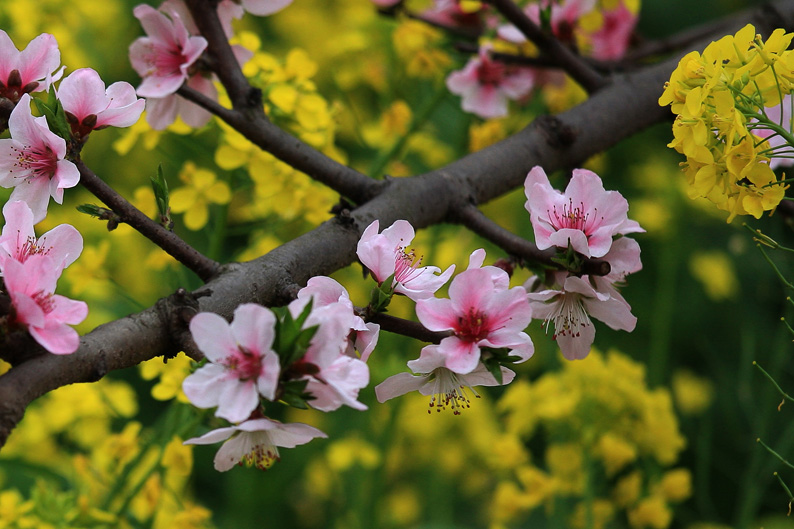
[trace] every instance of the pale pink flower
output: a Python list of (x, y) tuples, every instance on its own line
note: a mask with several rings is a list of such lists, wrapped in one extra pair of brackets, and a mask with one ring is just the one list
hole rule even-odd
[(9, 201), (21, 200), (27, 203), (34, 215), (34, 224), (45, 218), (50, 195), (59, 205), (63, 200), (63, 189), (76, 186), (79, 181), (80, 173), (76, 166), (70, 161), (64, 159), (66, 152), (66, 141), (49, 130), (45, 117), (34, 118), (30, 109), (30, 95), (24, 94), (11, 114), (9, 120), (10, 139), (0, 139), (0, 187), (14, 188)]
[(408, 246), (416, 235), (410, 223), (404, 220), (398, 220), (379, 234), (379, 221), (375, 220), (365, 229), (357, 246), (357, 256), (362, 263), (372, 274), (376, 281), (380, 284), (393, 275), (393, 287), (395, 292), (405, 295), (415, 301), (431, 296), (449, 280), (455, 269), (454, 264), (438, 276), (440, 269), (433, 266), (420, 267), (421, 259), (417, 259), (413, 250), (407, 251)]
[[(364, 361), (346, 354), (351, 330), (351, 320), (352, 304), (341, 295), (342, 301), (323, 304), (322, 299), (323, 294), (315, 292), (320, 301), (313, 304), (311, 312), (304, 324), (304, 328), (318, 326), (305, 354), (291, 369), (297, 373), (307, 373), (300, 378), (308, 381), (305, 391), (315, 397), (307, 403), (313, 407), (322, 411), (332, 411), (344, 405), (360, 410), (368, 409), (365, 405), (357, 400), (360, 389), (369, 384), (369, 369)], [(301, 314), (312, 294), (305, 295), (289, 304), (288, 309), (294, 318)], [(316, 282), (308, 289), (318, 288)]]
[(586, 34), (590, 46), (587, 54), (598, 60), (619, 60), (624, 56), (630, 42), (631, 36), (638, 19), (637, 15), (633, 13), (626, 7), (625, 3), (621, 1), (614, 10), (602, 11), (603, 25), (597, 32)]
[(190, 322), (190, 329), (197, 346), (205, 355), (209, 362), (183, 381), (184, 393), (193, 404), (200, 408), (218, 407), (215, 415), (233, 422), (239, 422), (246, 419), (258, 408), (260, 395), (269, 400), (274, 400), (280, 373), (279, 356), (271, 349), (275, 334), (275, 315), (266, 308), (252, 303), (238, 306), (231, 324), (217, 314), (205, 312), (195, 315)]
[(137, 98), (135, 90), (128, 82), (115, 82), (107, 88), (97, 72), (90, 68), (82, 68), (75, 71), (61, 81), (58, 91), (58, 99), (61, 103), (74, 133), (79, 137), (84, 137), (93, 130), (110, 126), (121, 127), (128, 127), (137, 122), (144, 109), (145, 101)]
[(448, 27), (459, 28), (468, 28), (477, 31), (481, 30), (483, 26), (483, 21), (481, 15), (481, 11), (469, 12), (464, 11), (457, 0), (435, 0), (432, 6), (425, 10), (421, 14), (422, 18)]
[(449, 299), (434, 298), (419, 300), (416, 306), (416, 313), (421, 323), (431, 331), (453, 331), (455, 335), (442, 339), (438, 351), (446, 356), (445, 367), (459, 374), (468, 374), (474, 370), (480, 360), (482, 347), (511, 349), (511, 354), (521, 357), (522, 361), (528, 359), (534, 352), (532, 341), (524, 331), (531, 319), (532, 313), (524, 288), (518, 287), (510, 289), (500, 288), (494, 280), (494, 271), (480, 268), (471, 268), (455, 277), (449, 287)]
[(54, 293), (61, 268), (47, 255), (35, 255), (29, 257), (24, 264), (14, 259), (7, 259), (3, 266), (4, 281), (6, 290), (11, 299), (14, 311), (13, 322), (27, 326), (28, 331), (37, 342), (53, 354), (70, 354), (77, 350), (79, 343), (79, 335), (70, 325), (80, 324), (87, 316), (88, 308), (85, 302), (72, 300)]
[[(459, 415), (462, 409), (470, 407), (469, 390), (476, 397), (480, 397), (472, 386), (496, 386), (500, 384), (482, 363), (478, 363), (475, 369), (466, 374), (456, 373), (445, 366), (447, 357), (436, 344), (422, 348), (419, 359), (408, 362), (408, 366), (416, 375), (401, 373), (391, 376), (375, 387), (376, 397), (380, 403), (412, 391), (419, 391), (422, 395), (430, 396), (429, 408), (434, 408), (439, 412), (448, 408), (452, 410), (455, 415)], [(501, 366), (502, 385), (510, 383), (516, 374), (509, 369)]]
[(315, 438), (327, 438), (326, 434), (316, 428), (300, 423), (285, 424), (266, 418), (259, 418), (246, 421), (238, 425), (213, 430), (197, 438), (187, 440), (183, 443), (203, 445), (226, 441), (215, 455), (214, 466), (217, 471), (224, 472), (229, 470), (237, 464), (256, 467), (264, 471), (280, 458), (278, 447), (291, 448), (305, 444)]
[(83, 248), (83, 240), (81, 235), (73, 226), (66, 224), (58, 225), (37, 239), (35, 235), (33, 219), (33, 213), (26, 203), (21, 201), (13, 201), (6, 204), (3, 208), (3, 214), (5, 221), (0, 238), (0, 276), (6, 259), (11, 259), (24, 263), (33, 255), (45, 255), (50, 257), (58, 270), (58, 274), (78, 258)]
[(508, 112), (507, 104), (508, 100), (518, 100), (529, 95), (535, 83), (534, 74), (531, 70), (513, 65), (504, 64), (490, 58), (488, 46), (481, 46), (479, 55), (470, 59), (463, 70), (454, 71), (447, 77), (446, 84), (448, 88), (452, 93), (462, 96), (462, 107), (464, 111), (473, 113), (483, 118), (493, 118), (506, 116)]
[(135, 7), (133, 14), (139, 19), (147, 36), (136, 39), (129, 47), (130, 59), (133, 67), (143, 80), (137, 91), (139, 95), (144, 97), (161, 98), (175, 93), (190, 76), (190, 68), (205, 50), (208, 41), (200, 36), (190, 36), (180, 17), (174, 14), (172, 19), (150, 6), (141, 4)]
[(345, 354), (358, 359), (357, 351), (361, 359), (366, 362), (378, 342), (380, 326), (376, 323), (366, 322), (355, 313), (355, 309), (345, 288), (334, 279), (324, 276), (317, 276), (309, 279), (306, 286), (299, 291), (297, 295), (298, 302), (294, 303), (292, 310), (298, 314), (302, 311), (309, 299), (313, 299), (313, 308), (318, 308), (330, 305), (335, 305), (334, 313), (344, 321), (343, 326), (349, 328), (349, 332)]
[[(212, 116), (210, 112), (176, 94), (171, 94), (162, 98), (148, 98), (146, 102), (147, 110), (146, 120), (154, 130), (162, 130), (175, 121), (176, 117), (180, 116), (184, 123), (193, 128), (199, 128), (208, 123)], [(213, 100), (217, 100), (218, 94), (212, 79), (197, 73), (189, 77), (186, 85)]]
[[(275, 13), (283, 9), (291, 4), (293, 0), (239, 0), (245, 10), (246, 11), (257, 16), (267, 16)], [(224, 0), (228, 2), (229, 0)]]
[(0, 30), (0, 97), (4, 97), (14, 102), (20, 101), (22, 95), (32, 92), (48, 89), (50, 83), (61, 77), (62, 69), (56, 72), (60, 63), (60, 54), (57, 42), (53, 36), (45, 33), (38, 36), (31, 41), (23, 51), (19, 52), (5, 31)]
[(554, 246), (567, 249), (569, 245), (576, 251), (588, 257), (602, 257), (608, 252), (612, 244), (613, 236), (644, 231), (636, 222), (627, 219), (628, 203), (618, 191), (605, 191), (600, 178), (593, 172), (583, 169), (575, 169), (565, 192), (561, 193), (552, 188), (547, 176), (540, 166), (535, 166), (529, 173), (525, 181), (525, 193), (528, 199), (524, 206), (529, 212), (534, 231), (536, 246), (542, 250)]
[[(563, 42), (572, 42), (574, 29), (577, 25), (577, 20), (583, 15), (595, 9), (595, 0), (570, 0), (562, 2), (543, 0), (528, 4), (524, 9), (525, 14), (537, 25), (541, 25), (540, 8), (546, 9), (550, 7), (550, 26), (555, 37)], [(512, 24), (501, 25), (497, 30), (498, 37), (514, 44), (522, 44), (528, 40), (521, 31)]]
[[(561, 287), (530, 293), (528, 295), (535, 319), (543, 319), (545, 326), (554, 325), (553, 337), (557, 342), (564, 357), (570, 360), (583, 359), (589, 354), (596, 333), (590, 316), (602, 321), (615, 330), (634, 331), (637, 319), (631, 313), (631, 307), (615, 288), (613, 283), (621, 281), (629, 274), (641, 270), (640, 249), (635, 240), (624, 237), (614, 242), (609, 252), (603, 259), (610, 263), (611, 271), (607, 276), (566, 276)], [(531, 289), (531, 284), (537, 278), (531, 278), (526, 286)]]
[[(757, 120), (753, 119), (748, 124), (748, 128), (752, 127), (751, 131), (755, 136), (767, 140), (772, 151), (764, 154), (770, 158), (769, 166), (773, 169), (780, 167), (788, 167), (794, 165), (794, 146), (789, 145), (785, 139), (770, 128), (753, 126), (751, 124), (757, 124)], [(766, 115), (770, 121), (778, 124), (786, 130), (790, 132), (794, 129), (792, 122), (792, 94), (787, 94), (783, 98), (780, 104), (765, 109)]]

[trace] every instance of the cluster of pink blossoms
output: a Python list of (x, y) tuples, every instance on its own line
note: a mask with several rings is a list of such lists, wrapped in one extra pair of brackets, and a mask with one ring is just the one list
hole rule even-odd
[[(199, 60), (207, 46), (207, 40), (201, 36), (195, 22), (183, 0), (167, 0), (157, 9), (145, 4), (138, 5), (133, 12), (140, 22), (147, 36), (135, 40), (129, 47), (130, 63), (143, 80), (137, 91), (138, 95), (147, 98), (147, 121), (153, 129), (164, 129), (179, 116), (188, 125), (195, 128), (205, 125), (212, 116), (209, 112), (177, 95), (177, 90), (184, 84), (215, 101), (218, 97), (214, 74), (200, 64)], [(244, 10), (259, 16), (271, 15), (289, 5), (293, 0), (222, 0), (217, 7), (219, 17), (228, 38), (232, 35), (231, 19), (242, 18)], [(241, 65), (251, 59), (252, 53), (240, 46), (234, 45), (233, 50), (236, 58)]]
[[(492, 45), (485, 45), (480, 48), (478, 56), (471, 58), (462, 70), (452, 72), (447, 79), (447, 86), (451, 92), (462, 96), (462, 109), (487, 119), (506, 116), (508, 112), (508, 100), (521, 101), (527, 99), (534, 87), (546, 84), (561, 84), (565, 76), (559, 71), (511, 65), (494, 60), (490, 54)], [(631, 34), (637, 21), (637, 15), (629, 10), (623, 2), (619, 2), (611, 9), (600, 12), (604, 23), (598, 31), (586, 33), (581, 29), (579, 20), (597, 9), (596, 0), (565, 0), (560, 2), (547, 0), (528, 4), (525, 9), (526, 15), (539, 26), (541, 18), (541, 9), (549, 9), (551, 30), (556, 38), (564, 44), (576, 46), (576, 34), (582, 34), (588, 46), (585, 54), (600, 60), (616, 60), (621, 58), (627, 50)], [(496, 30), (497, 39), (519, 45), (527, 42), (526, 37), (514, 25), (501, 25)], [(452, 26), (453, 18), (445, 22)], [(497, 24), (493, 19), (487, 25)]]
[(119, 81), (106, 88), (98, 73), (90, 69), (76, 70), (61, 81), (55, 92), (58, 102), (63, 109), (69, 131), (66, 139), (52, 131), (45, 117), (34, 117), (31, 110), (31, 93), (49, 88), (61, 78), (64, 67), (59, 68), (60, 54), (55, 38), (45, 33), (36, 37), (21, 53), (4, 31), (0, 30), (0, 97), (15, 105), (8, 118), (9, 139), (0, 139), (0, 186), (13, 189), (9, 201), (2, 210), (5, 222), (0, 239), (0, 267), (5, 293), (11, 298), (12, 312), (4, 319), (8, 330), (24, 327), (45, 349), (55, 354), (70, 354), (79, 346), (79, 335), (70, 325), (81, 323), (88, 313), (84, 302), (70, 300), (54, 293), (61, 272), (78, 257), (82, 250), (82, 237), (72, 226), (61, 225), (37, 239), (33, 227), (46, 217), (50, 198), (62, 204), (64, 189), (76, 186), (80, 177), (78, 167), (66, 157), (69, 151), (79, 152), (91, 131), (109, 126), (126, 127), (136, 122), (143, 111), (145, 102), (137, 98), (131, 85)]
[(216, 415), (236, 424), (187, 441), (188, 444), (204, 444), (227, 441), (216, 454), (215, 468), (220, 471), (228, 470), (238, 463), (266, 469), (279, 457), (278, 447), (293, 447), (326, 435), (322, 432), (305, 424), (283, 424), (265, 417), (262, 412), (262, 399), (272, 402), (283, 398), (287, 384), (300, 384), (305, 404), (322, 411), (332, 411), (344, 405), (361, 410), (367, 409), (358, 399), (359, 390), (369, 384), (369, 371), (365, 361), (377, 343), (379, 326), (365, 322), (357, 315), (345, 289), (334, 280), (326, 277), (313, 277), (287, 308), (292, 318), (298, 320), (311, 303), (310, 311), (303, 324), (303, 329), (316, 328), (306, 348), (296, 359), (287, 350), (274, 350), (277, 320), (273, 312), (256, 304), (243, 304), (236, 309), (232, 324), (214, 313), (199, 313), (190, 321), (190, 330), (197, 345), (209, 362), (186, 378), (182, 388), (192, 403), (201, 408), (217, 407)]
[(641, 270), (640, 249), (636, 241), (622, 236), (644, 231), (636, 222), (627, 218), (628, 202), (616, 191), (605, 191), (600, 178), (593, 172), (582, 169), (575, 170), (564, 194), (554, 190), (542, 168), (536, 165), (529, 173), (525, 182), (526, 207), (529, 212), (538, 248), (543, 249), (554, 247), (572, 250), (588, 258), (599, 258), (609, 263), (611, 270), (606, 276), (573, 275), (564, 271), (553, 273), (554, 283), (551, 288), (535, 292), (539, 284), (538, 278), (531, 278), (525, 286), (536, 317), (544, 320), (547, 326), (554, 324), (554, 336), (564, 356), (569, 359), (581, 359), (588, 355), (596, 333), (589, 315), (601, 320), (615, 330), (633, 331), (637, 319), (631, 314), (629, 305), (614, 286), (628, 275)]

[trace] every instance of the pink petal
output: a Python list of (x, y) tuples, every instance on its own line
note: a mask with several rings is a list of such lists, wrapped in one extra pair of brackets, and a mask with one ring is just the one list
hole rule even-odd
[(464, 341), (454, 336), (445, 338), (439, 343), (439, 352), (447, 356), (446, 367), (452, 371), (459, 374), (466, 374), (471, 372), (476, 368), (480, 358), (480, 349), (476, 343)]
[(43, 33), (34, 38), (18, 56), (18, 67), (22, 81), (22, 86), (33, 81), (42, 80), (48, 75), (57, 69), (60, 62), (60, 54), (55, 37), (49, 34)]
[(223, 386), (218, 401), (218, 407), (216, 411), (216, 416), (229, 420), (231, 422), (241, 422), (247, 419), (259, 404), (259, 396), (255, 384), (251, 381), (227, 380)]
[(200, 445), (213, 444), (222, 441), (224, 441), (233, 435), (238, 429), (234, 427), (226, 427), (213, 430), (199, 437), (186, 440), (183, 444), (189, 444)]
[(218, 364), (208, 363), (185, 378), (182, 385), (183, 391), (192, 404), (200, 408), (208, 408), (217, 406), (219, 401), (220, 395), (225, 382), (229, 377), (229, 373), (224, 366)]
[(404, 372), (391, 376), (375, 387), (375, 393), (378, 401), (382, 403), (393, 398), (403, 395), (412, 391), (417, 391), (427, 382), (427, 378), (423, 376), (415, 376), (408, 373)]
[(189, 326), (192, 336), (198, 347), (211, 362), (220, 363), (229, 356), (230, 353), (238, 349), (237, 343), (226, 320), (217, 314), (208, 312), (202, 312), (195, 315), (191, 320)]
[(242, 0), (242, 4), (245, 10), (250, 13), (257, 16), (268, 16), (281, 10), (291, 4), (293, 0)]
[(74, 115), (81, 121), (90, 114), (97, 115), (109, 105), (105, 95), (105, 85), (97, 72), (90, 68), (83, 68), (75, 71), (61, 81), (58, 93), (58, 98), (61, 102), (65, 111)]
[(441, 331), (454, 329), (459, 317), (453, 307), (453, 303), (450, 299), (432, 298), (417, 300), (415, 310), (420, 322), (428, 329), (432, 331)]
[(557, 335), (556, 340), (564, 357), (569, 360), (584, 359), (589, 353), (594, 340), (595, 332), (595, 327), (592, 324), (581, 326), (578, 335), (572, 337), (570, 333), (563, 335)]
[(270, 353), (275, 333), (276, 318), (272, 311), (260, 305), (248, 303), (239, 306), (235, 309), (233, 321), (230, 325), (231, 332), (237, 344), (241, 345), (253, 353), (262, 356)]
[(28, 329), (32, 337), (41, 345), (51, 353), (60, 355), (73, 353), (79, 348), (79, 335), (74, 329), (66, 325), (58, 325), (54, 325), (41, 328), (32, 326)]

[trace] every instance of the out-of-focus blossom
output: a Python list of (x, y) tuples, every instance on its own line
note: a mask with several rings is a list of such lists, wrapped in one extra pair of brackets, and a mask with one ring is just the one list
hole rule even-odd
[(405, 295), (414, 301), (432, 296), (436, 291), (448, 281), (454, 271), (454, 264), (438, 276), (440, 269), (433, 266), (420, 267), (421, 259), (417, 259), (413, 250), (407, 252), (407, 247), (416, 235), (410, 223), (404, 220), (398, 220), (379, 234), (379, 221), (375, 220), (365, 229), (357, 246), (357, 254), (361, 262), (372, 274), (380, 285), (393, 274), (393, 285), (394, 291)]
[[(770, 168), (774, 169), (778, 167), (788, 167), (794, 165), (794, 146), (790, 145), (782, 136), (770, 128), (760, 126), (752, 127), (748, 126), (754, 135), (767, 140), (770, 150), (764, 154), (769, 158), (769, 164)], [(794, 130), (792, 122), (792, 105), (794, 102), (791, 94), (787, 94), (783, 98), (780, 104), (765, 109), (766, 115), (770, 121), (779, 125), (790, 133)], [(748, 124), (755, 123), (757, 120), (752, 120)]]
[[(408, 373), (399, 373), (388, 378), (374, 388), (380, 403), (412, 391), (419, 391), (422, 395), (431, 396), (429, 406), (439, 411), (449, 408), (456, 415), (460, 414), (461, 409), (470, 407), (469, 389), (477, 397), (479, 396), (472, 386), (496, 386), (500, 384), (481, 362), (468, 374), (459, 374), (446, 367), (447, 355), (443, 353), (438, 345), (429, 345), (422, 349), (419, 359), (408, 362), (408, 366), (416, 375)], [(504, 367), (500, 367), (502, 375), (502, 384), (507, 384), (513, 380), (515, 373)]]
[(190, 68), (205, 50), (208, 41), (200, 36), (190, 36), (180, 17), (175, 14), (173, 19), (150, 6), (141, 4), (135, 7), (133, 14), (139, 19), (147, 36), (136, 39), (129, 47), (130, 59), (133, 67), (143, 80), (137, 91), (139, 95), (144, 97), (161, 98), (174, 93), (190, 76)]
[[(244, 10), (256, 16), (267, 16), (275, 13), (283, 9), (292, 3), (293, 0), (240, 0), (239, 3), (241, 3)], [(232, 0), (225, 0), (221, 3), (232, 3)]]
[(232, 422), (243, 422), (258, 408), (260, 395), (270, 400), (274, 400), (280, 372), (279, 358), (271, 348), (275, 333), (275, 316), (270, 310), (255, 304), (244, 304), (237, 307), (231, 324), (217, 314), (206, 312), (199, 313), (191, 319), (190, 330), (197, 345), (210, 362), (185, 379), (183, 386), (184, 393), (193, 404), (201, 408), (218, 407), (216, 415)]
[(621, 59), (625, 54), (631, 39), (631, 35), (637, 23), (638, 15), (627, 6), (625, 1), (619, 1), (613, 9), (600, 11), (595, 18), (599, 18), (601, 22), (599, 28), (592, 32), (584, 31), (584, 37), (587, 54), (595, 59), (608, 61)]
[(23, 95), (32, 92), (48, 89), (50, 84), (58, 79), (62, 73), (62, 69), (56, 72), (60, 63), (60, 52), (54, 36), (45, 33), (34, 38), (21, 53), (15, 46), (5, 31), (0, 30), (0, 97), (4, 97), (15, 103), (19, 101)]
[(73, 72), (61, 82), (58, 91), (58, 98), (63, 107), (74, 134), (79, 137), (84, 137), (93, 130), (109, 126), (128, 127), (137, 122), (145, 106), (145, 100), (137, 98), (135, 90), (128, 82), (115, 82), (107, 88), (97, 72), (90, 68), (82, 68)]
[[(482, 5), (478, 2), (451, 0), (435, 0), (432, 6), (421, 13), (423, 19), (445, 26), (455, 28), (471, 29), (474, 32), (480, 33), (484, 25), (481, 14), (482, 10)], [(474, 5), (474, 8), (469, 9), (470, 5)]]
[(215, 456), (214, 463), (215, 469), (222, 472), (227, 471), (237, 464), (256, 467), (265, 470), (280, 458), (278, 447), (292, 448), (307, 443), (315, 438), (327, 438), (326, 434), (315, 428), (301, 423), (284, 424), (267, 418), (259, 418), (246, 421), (238, 425), (214, 430), (207, 433), (200, 437), (187, 440), (184, 444), (211, 444), (226, 440)]
[(5, 221), (0, 238), (0, 276), (6, 259), (12, 259), (24, 264), (31, 256), (40, 255), (45, 255), (51, 258), (59, 273), (77, 259), (83, 250), (83, 239), (79, 232), (71, 225), (63, 224), (55, 227), (37, 239), (34, 232), (33, 213), (26, 203), (21, 201), (13, 201), (6, 204), (3, 208), (3, 214)]
[(612, 244), (613, 236), (644, 231), (637, 222), (627, 219), (628, 203), (618, 191), (605, 191), (600, 178), (593, 172), (583, 169), (575, 169), (564, 194), (552, 188), (547, 176), (540, 166), (535, 166), (529, 173), (525, 182), (525, 193), (528, 199), (525, 206), (529, 212), (535, 236), (535, 241), (539, 249), (546, 249), (553, 246), (566, 249), (570, 245), (574, 250), (588, 257), (602, 257), (608, 252)]
[(30, 95), (24, 94), (10, 115), (9, 122), (10, 139), (0, 139), (0, 187), (14, 188), (9, 201), (20, 200), (26, 202), (33, 212), (35, 224), (45, 218), (50, 195), (58, 203), (63, 203), (63, 189), (74, 187), (78, 183), (80, 176), (78, 169), (72, 162), (64, 159), (66, 152), (66, 141), (49, 130), (45, 117), (33, 118), (30, 108)]
[(464, 111), (473, 113), (483, 118), (494, 118), (504, 116), (508, 113), (507, 104), (508, 100), (518, 100), (529, 95), (535, 83), (533, 72), (529, 69), (494, 61), (489, 55), (489, 46), (482, 46), (478, 56), (470, 59), (463, 70), (455, 71), (450, 74), (446, 81), (447, 87), (452, 93), (462, 96), (462, 107)]
[(52, 354), (70, 354), (77, 350), (79, 343), (79, 335), (70, 325), (80, 324), (88, 315), (88, 308), (85, 302), (72, 300), (60, 295), (54, 294), (56, 284), (62, 268), (47, 255), (35, 255), (29, 257), (24, 264), (14, 259), (7, 259), (3, 265), (3, 278), (6, 290), (11, 299), (13, 307), (13, 323), (25, 325), (33, 338)]
[(453, 331), (455, 335), (442, 339), (438, 351), (446, 357), (445, 366), (456, 373), (463, 374), (471, 373), (479, 364), (482, 347), (511, 349), (511, 354), (526, 360), (534, 353), (534, 347), (530, 338), (524, 331), (531, 319), (532, 313), (525, 290), (519, 286), (509, 290), (503, 286), (505, 281), (494, 281), (494, 271), (483, 268), (470, 268), (454, 278), (449, 288), (449, 299), (434, 298), (419, 300), (416, 306), (416, 313), (421, 323), (431, 331)]

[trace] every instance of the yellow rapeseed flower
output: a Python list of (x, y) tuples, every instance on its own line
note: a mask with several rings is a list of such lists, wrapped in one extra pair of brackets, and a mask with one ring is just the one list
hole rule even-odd
[(173, 190), (170, 194), (170, 200), (171, 208), (174, 213), (184, 213), (184, 223), (187, 228), (195, 231), (200, 229), (206, 225), (209, 215), (208, 207), (210, 203), (219, 204), (228, 204), (231, 199), (231, 190), (226, 182), (217, 180), (215, 173), (209, 170), (196, 167), (192, 162), (188, 161), (184, 165), (179, 177), (186, 185)]

